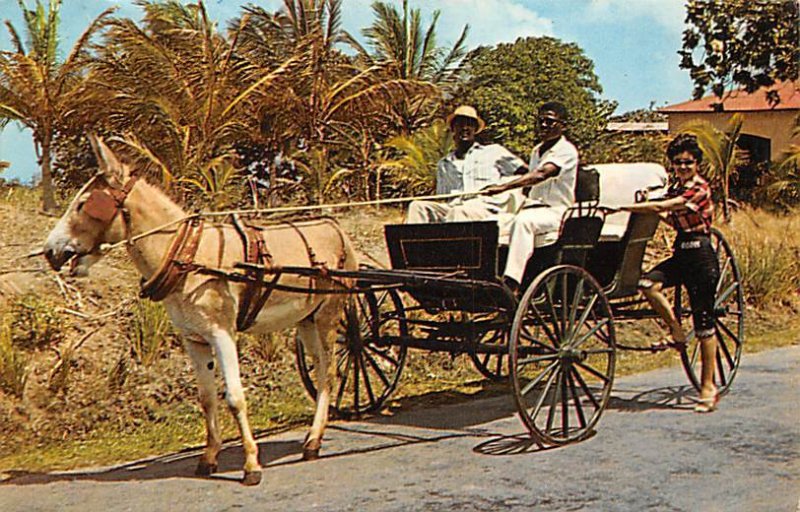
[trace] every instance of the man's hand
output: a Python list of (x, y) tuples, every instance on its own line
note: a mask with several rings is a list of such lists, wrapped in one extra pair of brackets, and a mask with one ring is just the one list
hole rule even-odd
[(484, 188), (479, 192), (484, 195), (490, 195), (490, 196), (499, 194), (508, 190), (502, 185), (491, 185)]

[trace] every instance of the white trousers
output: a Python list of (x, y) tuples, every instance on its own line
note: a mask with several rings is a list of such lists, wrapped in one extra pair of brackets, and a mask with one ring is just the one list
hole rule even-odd
[(471, 221), (491, 219), (497, 212), (499, 207), (479, 197), (458, 203), (444, 203), (429, 201), (412, 201), (409, 205), (405, 223), (425, 223)]
[(536, 207), (521, 210), (516, 216), (511, 226), (511, 234), (509, 244), (509, 252), (504, 275), (515, 280), (517, 283), (521, 283), (528, 260), (533, 255), (536, 236), (542, 234), (559, 230), (562, 216), (564, 210), (547, 207)]

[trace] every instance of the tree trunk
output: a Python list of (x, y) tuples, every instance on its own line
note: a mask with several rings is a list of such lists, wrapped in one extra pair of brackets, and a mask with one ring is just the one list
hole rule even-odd
[(41, 161), (41, 169), (42, 207), (45, 212), (54, 212), (57, 208), (53, 186), (51, 164), (51, 156), (52, 134), (49, 130), (45, 130), (41, 143), (42, 148)]

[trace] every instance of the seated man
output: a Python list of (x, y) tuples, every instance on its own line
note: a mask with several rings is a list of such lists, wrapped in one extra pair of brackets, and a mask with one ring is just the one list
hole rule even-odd
[(559, 102), (548, 102), (540, 107), (538, 113), (539, 130), (542, 142), (533, 148), (528, 173), (512, 181), (487, 188), (484, 192), (491, 195), (505, 192), (520, 187), (531, 187), (522, 210), (518, 213), (512, 224), (508, 258), (504, 273), (505, 282), (516, 291), (521, 283), (527, 262), (534, 252), (535, 236), (559, 230), (563, 214), (575, 203), (574, 193), (579, 159), (577, 150), (573, 144), (564, 137), (563, 133), (567, 122), (568, 114), (566, 107)]
[[(485, 124), (472, 106), (459, 106), (447, 119), (456, 146), (455, 150), (443, 158), (438, 163), (436, 182), (436, 194), (448, 194), (462, 192), (477, 192), (486, 187), (500, 182), (502, 177), (525, 173), (527, 169), (523, 161), (499, 144), (485, 145), (476, 142), (476, 135), (484, 129)], [(406, 223), (430, 223), (434, 222), (478, 220), (486, 219), (508, 208), (514, 208), (513, 201), (522, 199), (521, 194), (512, 192), (493, 197), (482, 196), (467, 200), (457, 198), (448, 203), (429, 201), (414, 201), (410, 203), (406, 219)]]

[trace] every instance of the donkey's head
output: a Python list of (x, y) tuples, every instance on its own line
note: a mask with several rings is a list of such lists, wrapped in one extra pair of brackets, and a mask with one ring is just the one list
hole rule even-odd
[(74, 275), (87, 275), (89, 267), (101, 257), (100, 245), (104, 243), (111, 243), (121, 240), (124, 235), (124, 220), (120, 214), (131, 185), (129, 169), (116, 156), (101, 139), (91, 136), (89, 137), (99, 165), (98, 173), (85, 184), (73, 199), (66, 211), (48, 236), (44, 245), (44, 253), (52, 268), (58, 271), (65, 263), (70, 262), (70, 273)]

